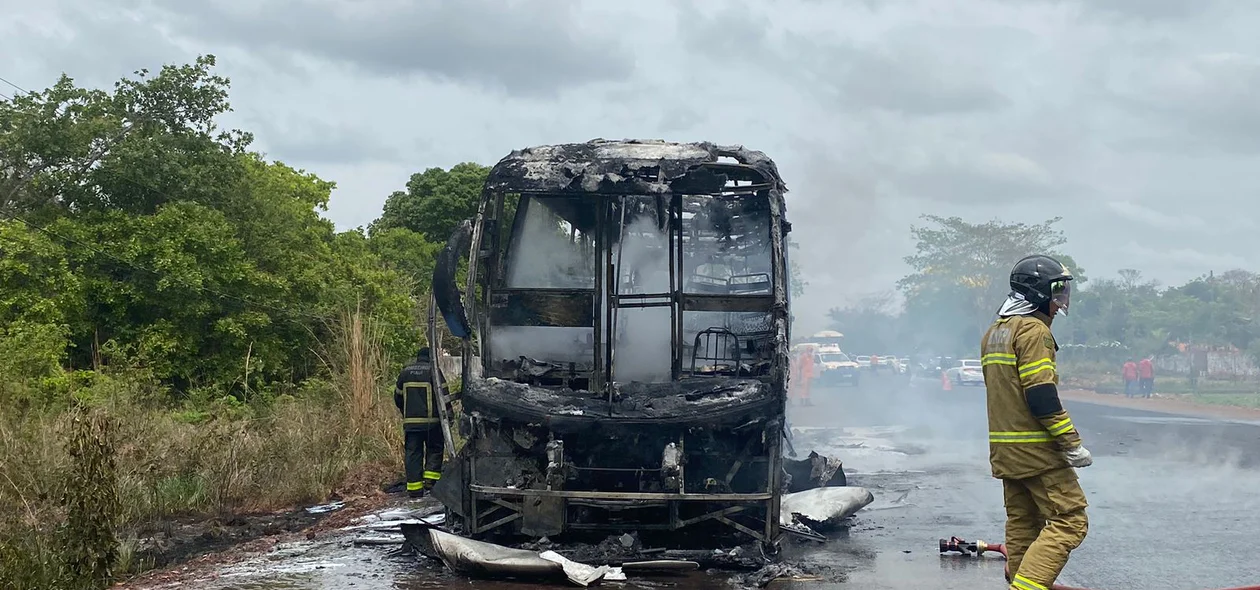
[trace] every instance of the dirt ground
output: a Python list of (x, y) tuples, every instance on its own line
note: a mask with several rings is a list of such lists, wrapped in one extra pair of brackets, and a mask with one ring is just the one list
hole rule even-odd
[(1108, 406), (1220, 419), (1231, 419), (1260, 420), (1260, 408), (1251, 408), (1211, 404), (1203, 404), (1156, 393), (1152, 398), (1130, 398), (1116, 394), (1102, 394), (1088, 390), (1073, 389), (1061, 391), (1061, 397), (1066, 400), (1073, 400)]
[(115, 585), (119, 589), (137, 590), (173, 586), (185, 580), (202, 576), (207, 572), (237, 561), (265, 552), (280, 543), (304, 539), (315, 539), (349, 525), (357, 518), (395, 504), (402, 505), (407, 501), (404, 495), (377, 492), (353, 497), (329, 500), (344, 502), (344, 507), (335, 511), (311, 515), (303, 507), (263, 514), (243, 514), (223, 518), (171, 521), (141, 536), (141, 546), (137, 558), (149, 563), (153, 569)]

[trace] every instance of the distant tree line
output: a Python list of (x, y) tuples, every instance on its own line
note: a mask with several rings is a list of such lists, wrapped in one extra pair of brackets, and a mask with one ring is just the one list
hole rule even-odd
[(1032, 252), (1056, 255), (1076, 276), (1070, 315), (1055, 320), (1055, 333), (1061, 344), (1095, 345), (1117, 343), (1118, 354), (1134, 356), (1175, 353), (1177, 343), (1218, 347), (1234, 347), (1260, 358), (1260, 275), (1244, 270), (1210, 273), (1175, 287), (1162, 287), (1158, 281), (1146, 280), (1138, 270), (1124, 269), (1114, 278), (1088, 278), (1064, 248), (1066, 240), (1055, 218), (1039, 224), (1006, 223), (997, 220), (973, 224), (957, 217), (924, 216), (925, 225), (912, 227), (917, 251), (905, 259), (913, 271), (896, 284), (905, 304), (896, 305), (894, 292), (876, 293), (830, 311), (831, 326), (845, 334), (847, 347), (853, 351), (900, 354), (916, 351), (955, 355), (975, 355), (980, 337), (1009, 291), (1009, 270), (1018, 259)]

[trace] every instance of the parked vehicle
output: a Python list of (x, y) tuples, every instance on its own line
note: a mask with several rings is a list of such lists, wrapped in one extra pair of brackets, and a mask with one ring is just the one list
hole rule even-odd
[(956, 385), (965, 385), (982, 386), (984, 382), (981, 365), (981, 361), (977, 359), (965, 359), (957, 362), (957, 364), (946, 371), (947, 377)]
[(842, 383), (857, 386), (860, 382), (860, 365), (846, 354), (837, 350), (824, 350), (820, 354), (823, 369), (820, 379), (823, 384), (833, 384)]

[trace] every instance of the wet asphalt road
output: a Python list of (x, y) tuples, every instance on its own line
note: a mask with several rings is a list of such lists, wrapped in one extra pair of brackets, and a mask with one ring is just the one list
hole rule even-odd
[[(954, 588), (1003, 588), (1003, 559), (942, 558), (936, 549), (937, 538), (954, 536), (1002, 542), (1004, 521), (1000, 483), (989, 476), (983, 388), (897, 387), (892, 377), (854, 388), (829, 388), (814, 393), (814, 405), (791, 412), (798, 446), (842, 455), (850, 484), (871, 488), (877, 501), (862, 512), (847, 537), (806, 552), (807, 560), (831, 564), (848, 572), (847, 584), (791, 584), (795, 587), (854, 587), (866, 589)], [(1078, 471), (1090, 502), (1090, 533), (1058, 582), (1095, 589), (1208, 589), (1260, 584), (1260, 565), (1255, 558), (1260, 542), (1260, 423), (1189, 417), (1067, 401), (1066, 406), (1095, 458), (1094, 466)]]
[[(851, 530), (834, 533), (827, 545), (791, 543), (785, 551), (790, 558), (828, 567), (845, 581), (776, 583), (778, 588), (945, 589), (1004, 589), (1002, 558), (940, 557), (937, 551), (937, 538), (953, 536), (1001, 543), (1004, 523), (1000, 483), (988, 476), (984, 389), (964, 387), (945, 392), (935, 382), (916, 387), (901, 377), (867, 379), (861, 387), (814, 388), (813, 405), (789, 410), (797, 448), (803, 456), (811, 449), (843, 458), (850, 484), (871, 488), (877, 501), (859, 513)], [(1066, 404), (1095, 458), (1095, 465), (1079, 472), (1090, 501), (1091, 534), (1074, 555), (1060, 583), (1103, 590), (1204, 590), (1260, 583), (1260, 452), (1260, 424), (1203, 419), (1070, 402)], [(388, 556), (385, 547), (352, 547), (348, 538), (290, 545), (184, 587), (263, 590), (476, 588), (481, 590), (520, 589), (526, 586), (508, 583), (471, 582), (410, 558)], [(621, 588), (729, 588), (722, 575), (694, 574), (684, 578), (632, 581)]]

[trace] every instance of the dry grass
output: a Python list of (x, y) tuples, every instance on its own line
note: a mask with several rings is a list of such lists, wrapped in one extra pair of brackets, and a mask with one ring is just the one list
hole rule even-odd
[[(153, 406), (135, 391), (136, 379), (101, 377), (80, 397), (93, 400), (92, 414), (98, 425), (108, 424), (110, 445), (94, 445), (95, 438), (75, 439), (74, 413), (0, 413), (0, 573), (0, 588), (69, 588), (62, 573), (85, 555), (104, 555), (125, 568), (130, 552), (125, 542), (122, 548), (77, 548), (73, 557), (61, 537), (70, 512), (92, 514), (94, 503), (76, 502), (71, 488), (78, 470), (97, 465), (102, 486), (97, 498), (117, 497), (117, 530), (107, 538), (128, 539), (175, 516), (218, 515), (276, 509), (325, 501), (334, 490), (376, 488), (383, 475), (401, 473), (401, 431), (391, 395), (379, 330), (358, 311), (346, 313), (323, 359), (329, 367), (329, 381), (307, 388), (307, 396), (281, 398), (224, 412), (209, 411), (211, 419), (190, 424), (188, 412)], [(96, 448), (106, 455), (90, 465), (71, 458), (71, 446), (82, 456), (83, 448)], [(94, 522), (110, 522), (110, 514)]]

